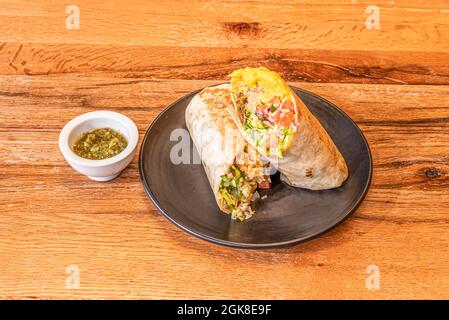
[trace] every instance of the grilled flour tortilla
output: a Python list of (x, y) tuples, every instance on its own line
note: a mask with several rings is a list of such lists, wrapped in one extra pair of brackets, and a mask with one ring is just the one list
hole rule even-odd
[(204, 89), (193, 98), (187, 107), (185, 117), (187, 127), (200, 156), (218, 205), (223, 212), (232, 214), (232, 218), (243, 221), (255, 214), (250, 205), (252, 200), (257, 198), (256, 190), (259, 186), (266, 189), (269, 177), (264, 176), (263, 164), (256, 151), (245, 142), (228, 111), (228, 104), (232, 103), (230, 99), (230, 86), (226, 84)]
[(315, 190), (329, 189), (341, 186), (348, 176), (348, 170), (344, 159), (335, 145), (325, 130), (304, 104), (278, 74), (265, 68), (242, 68), (231, 73), (231, 96), (233, 103), (230, 107), (230, 113), (247, 141), (253, 146), (264, 156), (282, 173), (281, 177), (284, 181), (293, 186)]

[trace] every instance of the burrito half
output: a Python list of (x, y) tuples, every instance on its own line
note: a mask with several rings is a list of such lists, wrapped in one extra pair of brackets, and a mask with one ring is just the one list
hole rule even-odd
[(293, 186), (315, 190), (329, 189), (341, 186), (348, 176), (348, 170), (344, 159), (332, 140), (316, 118), (312, 114), (305, 105), (278, 74), (265, 68), (244, 68), (236, 70), (230, 74), (231, 82), (231, 96), (233, 103), (230, 107), (230, 112), (239, 129), (247, 141), (272, 163), (281, 173), (281, 179)]
[(228, 111), (229, 106), (232, 102), (230, 98), (230, 88), (228, 84), (205, 88), (193, 98), (187, 107), (185, 115), (186, 124), (201, 159), (217, 203), (221, 211), (232, 215), (232, 218), (242, 221), (251, 217), (254, 213), (250, 203), (258, 197), (257, 188), (269, 188), (269, 176), (265, 175), (265, 168), (270, 165), (266, 160), (264, 165), (257, 152), (243, 138)]

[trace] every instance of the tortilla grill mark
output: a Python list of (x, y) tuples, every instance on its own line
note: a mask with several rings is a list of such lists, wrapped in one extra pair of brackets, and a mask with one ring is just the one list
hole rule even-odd
[(219, 88), (215, 88), (207, 88), (202, 91), (198, 95), (203, 101), (209, 111), (210, 115), (215, 121), (221, 133), (224, 135), (227, 128), (231, 128), (231, 130), (238, 130), (233, 121), (229, 121), (229, 117), (223, 117), (221, 110), (226, 109), (229, 103), (231, 103), (230, 98), (230, 94), (229, 90)]
[(208, 88), (199, 93), (199, 97), (204, 100), (205, 103), (209, 103), (211, 102), (215, 103), (220, 102), (220, 105), (225, 106), (225, 104), (229, 102), (228, 99), (229, 93), (227, 90), (223, 89), (218, 89)]

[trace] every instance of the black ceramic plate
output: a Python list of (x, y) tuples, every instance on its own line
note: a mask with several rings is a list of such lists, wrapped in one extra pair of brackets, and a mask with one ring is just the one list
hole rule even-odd
[[(372, 165), (370, 151), (364, 136), (354, 122), (336, 106), (316, 95), (297, 88), (293, 88), (300, 97), (328, 132), (346, 160), (349, 170), (349, 177), (342, 187), (336, 189), (321, 191), (313, 191), (291, 187), (283, 183), (275, 175), (272, 189), (267, 198), (256, 204), (256, 214), (250, 219), (244, 222), (233, 221), (230, 216), (222, 213), (217, 206), (205, 172), (201, 164), (173, 164), (170, 160), (170, 150), (179, 141), (170, 141), (170, 135), (174, 129), (186, 128), (184, 117), (186, 107), (191, 99), (199, 90), (184, 97), (172, 104), (157, 117), (147, 131), (142, 142), (139, 161), (140, 173), (144, 188), (152, 201), (161, 213), (180, 228), (198, 237), (220, 244), (238, 247), (255, 248), (280, 246), (300, 242), (319, 235), (337, 225), (350, 215), (358, 206), (363, 199), (369, 187), (372, 170)], [(190, 153), (196, 152), (193, 143), (190, 139)]]

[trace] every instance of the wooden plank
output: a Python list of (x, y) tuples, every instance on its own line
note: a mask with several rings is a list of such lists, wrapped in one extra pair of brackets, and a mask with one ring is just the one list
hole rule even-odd
[(365, 22), (368, 17), (366, 10), (370, 3), (332, 2), (315, 2), (315, 4), (302, 1), (284, 1), (276, 5), (266, 1), (175, 1), (154, 2), (150, 4), (146, 1), (137, 1), (130, 4), (82, 0), (77, 2), (80, 12), (80, 30), (66, 30), (65, 24), (67, 2), (60, 0), (43, 5), (31, 1), (24, 5), (22, 1), (8, 0), (3, 6), (0, 28), (5, 31), (0, 36), (0, 42), (37, 42), (46, 43), (51, 39), (51, 43), (135, 45), (202, 47), (231, 47), (313, 49), (381, 50), (416, 51), (447, 51), (449, 47), (449, 11), (444, 0), (430, 3), (425, 1), (407, 2), (397, 1), (393, 3), (387, 0), (378, 1), (377, 5), (381, 10), (380, 29), (366, 29)]
[(165, 79), (175, 78), (205, 80), (225, 79), (232, 70), (244, 66), (265, 66), (278, 71), (287, 79), (292, 81), (318, 82), (400, 84), (449, 84), (449, 66), (440, 62), (449, 60), (449, 50), (445, 52), (422, 52), (343, 50), (294, 49), (234, 48), (179, 47), (179, 48), (155, 46), (78, 45), (21, 43), (5, 43), (0, 50), (0, 61), (5, 61), (0, 66), (0, 74), (9, 75), (42, 75), (72, 73), (93, 73), (99, 77), (113, 75), (118, 78)]

